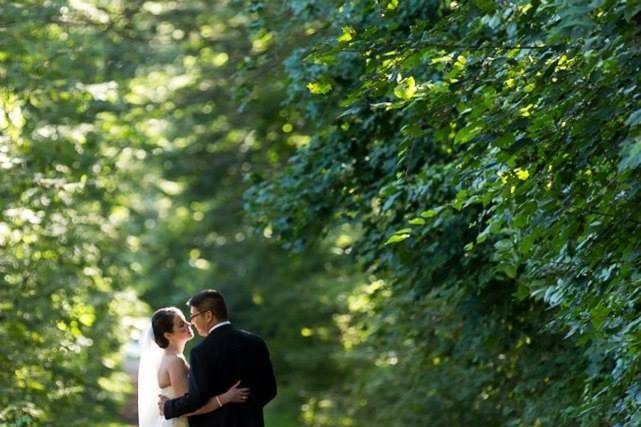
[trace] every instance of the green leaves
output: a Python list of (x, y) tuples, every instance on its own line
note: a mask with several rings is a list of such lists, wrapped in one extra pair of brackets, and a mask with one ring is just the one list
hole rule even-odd
[(495, 1), (493, 0), (474, 0), (474, 5), (484, 12), (484, 13), (489, 14), (495, 10)]
[(608, 317), (610, 313), (610, 309), (604, 304), (601, 303), (594, 307), (590, 311), (590, 318), (593, 325), (595, 329), (600, 330), (603, 324)]
[(621, 153), (621, 158), (618, 168), (620, 172), (630, 169), (634, 169), (638, 167), (641, 163), (641, 137), (640, 137), (626, 139), (622, 144)]
[(478, 134), (483, 128), (479, 126), (474, 125), (470, 125), (459, 130), (456, 135), (454, 139), (455, 143), (460, 144), (464, 144), (470, 141), (478, 135)]
[[(638, 100), (639, 75), (625, 71), (639, 69), (637, 2), (506, 2), (475, 0), (471, 2), (405, 2), (355, 3), (314, 15), (329, 31), (301, 50), (316, 58), (329, 54), (334, 61), (305, 61), (306, 55), (294, 54), (287, 61), (288, 84), (295, 89), (301, 76), (320, 76), (332, 82), (331, 96), (291, 96), (288, 106), (303, 112), (315, 141), (290, 159), (287, 167), (275, 169), (267, 184), (255, 189), (252, 217), (260, 223), (276, 224), (277, 234), (289, 245), (315, 240), (348, 222), (363, 230), (350, 253), (369, 271), (382, 276), (394, 291), (388, 298), (368, 305), (369, 320), (359, 320), (369, 335), (349, 351), (380, 355), (376, 366), (353, 375), (353, 397), (369, 403), (332, 408), (310, 415), (309, 424), (339, 425), (342, 414), (350, 414), (349, 422), (388, 426), (421, 425), (428, 416), (433, 426), (552, 426), (637, 425), (638, 415), (634, 398), (639, 368), (638, 332), (632, 332), (639, 300), (635, 290), (641, 263), (637, 221), (641, 144), (638, 139), (641, 116)], [(420, 402), (401, 399), (389, 416), (368, 410), (415, 386), (427, 397)], [(380, 380), (393, 370), (422, 381), (383, 387)], [(392, 366), (392, 353), (405, 349), (408, 357)], [(295, 38), (294, 23), (280, 33), (281, 39)], [(446, 384), (462, 384), (453, 395)]]
[(306, 85), (306, 86), (310, 92), (311, 93), (317, 95), (323, 95), (328, 93), (332, 90), (332, 86), (331, 83), (327, 82), (311, 82)]
[(354, 29), (348, 26), (344, 26), (342, 30), (343, 30), (342, 34), (337, 38), (338, 41), (344, 43), (350, 42), (353, 38), (354, 33)]
[(400, 81), (400, 83), (395, 87), (394, 91), (394, 95), (401, 100), (405, 101), (409, 101), (415, 96), (417, 89), (416, 84), (414, 78), (410, 76)]
[[(4, 343), (0, 364), (7, 367), (0, 376), (0, 425), (84, 425), (107, 421), (104, 414), (117, 412), (115, 407), (129, 389), (128, 378), (120, 373), (121, 346), (132, 332), (124, 319), (145, 313), (134, 293), (123, 293), (124, 288), (135, 282), (130, 275), (130, 253), (125, 242), (129, 224), (125, 215), (116, 215), (129, 200), (128, 186), (141, 177), (131, 172), (137, 159), (144, 157), (135, 131), (123, 131), (121, 88), (126, 88), (134, 70), (122, 66), (122, 58), (134, 59), (116, 47), (122, 42), (123, 25), (130, 40), (125, 50), (130, 53), (144, 45), (131, 25), (134, 15), (122, 16), (120, 5), (104, 5), (98, 10), (83, 2), (82, 11), (64, 1), (31, 3), (16, 2), (0, 4), (3, 30), (0, 100), (0, 167), (4, 173), (0, 185), (0, 248), (0, 338)], [(108, 32), (99, 21), (105, 18), (115, 21)]]
[(409, 238), (411, 234), (406, 233), (403, 233), (399, 234), (395, 234), (390, 237), (385, 243), (386, 245), (398, 243), (403, 241)]
[(630, 127), (634, 127), (638, 125), (641, 121), (641, 109), (635, 111), (626, 119), (625, 124)]
[(399, 5), (399, 1), (401, 0), (390, 0), (387, 2), (386, 9), (389, 10), (395, 10)]

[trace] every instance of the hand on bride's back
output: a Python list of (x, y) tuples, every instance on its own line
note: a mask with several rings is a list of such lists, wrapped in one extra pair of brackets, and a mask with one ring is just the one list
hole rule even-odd
[(239, 386), (241, 382), (239, 379), (225, 394), (226, 402), (232, 402), (241, 403), (246, 401), (248, 397), (250, 392), (249, 388), (240, 388)]

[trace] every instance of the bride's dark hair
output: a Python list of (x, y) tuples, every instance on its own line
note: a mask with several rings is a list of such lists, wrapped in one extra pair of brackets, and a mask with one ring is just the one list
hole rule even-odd
[(154, 336), (154, 340), (158, 346), (164, 349), (168, 347), (169, 342), (163, 333), (169, 332), (169, 333), (173, 332), (174, 318), (179, 314), (179, 309), (175, 307), (166, 307), (158, 310), (154, 313), (151, 320), (152, 328)]

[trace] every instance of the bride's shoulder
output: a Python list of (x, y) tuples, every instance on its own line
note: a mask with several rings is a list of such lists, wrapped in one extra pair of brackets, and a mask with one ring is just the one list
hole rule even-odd
[(162, 359), (162, 363), (166, 368), (177, 367), (188, 367), (187, 363), (183, 355), (173, 354), (165, 354)]

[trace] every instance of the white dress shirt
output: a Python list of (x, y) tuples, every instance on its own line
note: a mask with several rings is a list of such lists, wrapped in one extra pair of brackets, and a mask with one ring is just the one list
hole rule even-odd
[(222, 326), (231, 324), (231, 322), (229, 321), (224, 321), (215, 325), (210, 329), (208, 333), (210, 333), (216, 329), (217, 328)]

